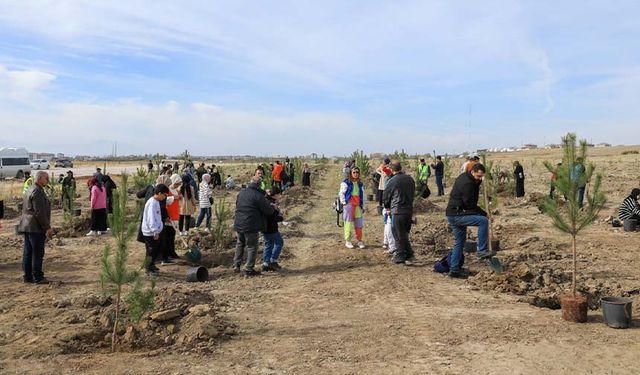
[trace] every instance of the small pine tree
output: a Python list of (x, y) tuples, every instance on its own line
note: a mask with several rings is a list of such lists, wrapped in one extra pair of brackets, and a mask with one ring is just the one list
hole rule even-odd
[(577, 249), (576, 240), (578, 233), (596, 220), (597, 215), (606, 202), (606, 196), (601, 190), (601, 175), (597, 173), (591, 192), (587, 192), (585, 197), (587, 204), (584, 208), (579, 207), (579, 188), (589, 183), (596, 167), (591, 163), (586, 164), (587, 144), (586, 140), (580, 140), (579, 149), (576, 143), (576, 135), (569, 132), (566, 136), (562, 137), (563, 153), (562, 165), (558, 167), (547, 161), (543, 164), (552, 173), (557, 172), (557, 179), (553, 184), (557, 190), (566, 197), (566, 203), (562, 208), (558, 201), (547, 196), (541, 205), (541, 210), (551, 218), (555, 227), (561, 231), (572, 235), (573, 254), (572, 295), (576, 296)]
[(221, 248), (224, 248), (225, 240), (228, 234), (227, 227), (228, 229), (227, 222), (231, 215), (230, 204), (226, 202), (226, 196), (222, 196), (221, 198), (217, 199), (214, 207), (215, 221), (213, 231), (213, 235), (215, 243)]
[(129, 316), (133, 322), (138, 321), (143, 314), (152, 308), (153, 302), (155, 282), (152, 282), (151, 289), (143, 290), (143, 284), (138, 272), (127, 269), (128, 249), (128, 243), (136, 233), (137, 225), (136, 215), (130, 213), (127, 205), (128, 175), (123, 174), (121, 183), (114, 193), (113, 212), (109, 217), (111, 230), (115, 241), (116, 251), (112, 255), (112, 249), (110, 244), (105, 245), (101, 260), (101, 268), (100, 279), (103, 292), (115, 296), (115, 315), (112, 336), (112, 351), (116, 351), (118, 326), (120, 319), (120, 313), (124, 290), (127, 285), (134, 284), (124, 299), (128, 307)]
[(356, 165), (360, 170), (361, 180), (365, 179), (370, 175), (371, 171), (370, 158), (361, 150), (355, 150), (351, 156), (351, 160), (356, 160)]

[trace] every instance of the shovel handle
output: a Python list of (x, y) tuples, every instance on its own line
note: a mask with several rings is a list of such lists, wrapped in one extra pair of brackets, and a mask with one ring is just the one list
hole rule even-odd
[[(181, 236), (179, 236), (182, 242), (186, 249), (187, 247), (188, 249), (188, 244), (185, 239)], [(171, 225), (177, 233), (178, 230), (172, 220), (170, 220)]]

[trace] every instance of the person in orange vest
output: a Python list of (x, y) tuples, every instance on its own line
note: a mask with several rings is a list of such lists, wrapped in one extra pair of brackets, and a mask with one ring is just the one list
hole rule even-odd
[(283, 165), (279, 162), (281, 161), (276, 161), (272, 171), (272, 176), (274, 183), (274, 185), (278, 187), (281, 191), (282, 189), (282, 180), (281, 176), (283, 171)]

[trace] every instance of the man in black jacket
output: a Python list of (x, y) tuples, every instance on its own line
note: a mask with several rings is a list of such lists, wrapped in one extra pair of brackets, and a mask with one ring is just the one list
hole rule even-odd
[(436, 162), (431, 165), (431, 166), (434, 171), (435, 175), (436, 183), (438, 190), (437, 196), (442, 196), (445, 194), (444, 191), (443, 179), (444, 175), (444, 164), (442, 161), (442, 157), (438, 155), (436, 158)]
[(482, 208), (478, 207), (479, 189), (486, 171), (484, 166), (480, 163), (476, 163), (469, 172), (462, 173), (456, 180), (452, 189), (446, 212), (447, 219), (453, 231), (455, 242), (451, 256), (449, 277), (462, 278), (467, 277), (462, 272), (460, 264), (464, 245), (466, 241), (468, 226), (478, 226), (478, 254), (482, 260), (491, 256), (488, 250), (488, 236), (489, 222), (487, 218), (487, 214)]
[(244, 254), (245, 246), (247, 249), (247, 259), (245, 273), (246, 276), (256, 276), (261, 272), (254, 270), (257, 253), (258, 241), (259, 232), (264, 230), (266, 226), (266, 217), (274, 214), (274, 209), (265, 197), (265, 192), (259, 188), (262, 180), (261, 177), (254, 176), (248, 186), (239, 192), (236, 202), (236, 208), (234, 224), (234, 229), (237, 233), (237, 239), (236, 250), (234, 258), (234, 267), (236, 272), (240, 272), (240, 267)]
[(24, 273), (23, 280), (25, 283), (48, 284), (48, 280), (44, 276), (43, 269), (43, 260), (45, 252), (45, 243), (46, 237), (51, 237), (53, 234), (50, 221), (51, 217), (51, 206), (44, 189), (49, 183), (49, 174), (45, 171), (38, 171), (35, 176), (35, 182), (27, 191), (23, 200), (23, 209), (21, 219), (18, 225), (18, 232), (24, 235), (24, 246), (22, 264)]
[(392, 230), (393, 236), (396, 242), (396, 251), (392, 261), (396, 264), (405, 264), (410, 265), (414, 259), (414, 253), (409, 238), (409, 234), (412, 222), (413, 206), (415, 191), (415, 182), (413, 178), (403, 172), (401, 164), (397, 161), (392, 161), (391, 166), (392, 174), (383, 193), (383, 204), (386, 210), (392, 214)]

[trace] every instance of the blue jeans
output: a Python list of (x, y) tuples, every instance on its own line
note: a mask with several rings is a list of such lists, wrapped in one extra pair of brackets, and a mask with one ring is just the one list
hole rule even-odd
[(24, 244), (22, 264), (24, 275), (24, 281), (38, 281), (44, 279), (44, 274), (42, 270), (45, 251), (45, 243), (46, 235), (43, 233), (24, 233)]
[(444, 195), (443, 176), (440, 176), (436, 175), (435, 178), (438, 191), (437, 195), (440, 196)]
[(207, 208), (201, 208), (196, 223), (196, 228), (199, 228), (206, 214), (206, 228), (210, 228), (211, 218), (212, 214), (211, 210), (211, 206)]
[(578, 204), (581, 209), (583, 206), (585, 191), (586, 187), (580, 187), (578, 190)]
[(460, 272), (460, 262), (462, 257), (464, 245), (466, 241), (468, 226), (478, 226), (478, 255), (479, 257), (490, 255), (488, 249), (488, 239), (489, 221), (485, 216), (479, 215), (466, 215), (462, 216), (446, 216), (452, 229), (455, 239), (455, 243), (451, 253), (450, 272)]
[(279, 231), (274, 233), (263, 233), (264, 241), (263, 263), (275, 263), (278, 259), (284, 244), (284, 241)]

